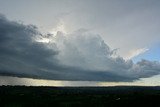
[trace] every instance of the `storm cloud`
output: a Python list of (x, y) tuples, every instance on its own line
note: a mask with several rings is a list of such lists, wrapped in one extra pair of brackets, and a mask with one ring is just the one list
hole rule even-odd
[[(0, 75), (4, 75), (20, 77), (25, 77), (42, 79), (63, 80), (99, 81), (131, 81), (136, 80), (140, 78), (144, 78), (159, 74), (160, 72), (160, 64), (158, 61), (154, 61), (142, 60), (136, 63), (133, 63), (132, 60), (126, 60), (118, 55), (116, 53), (116, 49), (111, 49), (103, 40), (100, 35), (90, 33), (87, 30), (81, 29), (69, 34), (64, 34), (63, 32), (59, 32), (55, 35), (44, 35), (40, 32), (36, 26), (32, 25), (25, 25), (18, 22), (8, 20), (4, 15), (0, 15)], [(41, 42), (37, 40), (48, 40), (48, 42)]]

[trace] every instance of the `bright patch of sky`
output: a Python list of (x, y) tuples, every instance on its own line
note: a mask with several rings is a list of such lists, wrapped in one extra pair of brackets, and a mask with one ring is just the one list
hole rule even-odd
[(152, 61), (160, 61), (160, 43), (156, 43), (158, 44), (155, 44), (149, 48), (149, 50), (145, 52), (144, 53), (137, 56), (133, 58), (133, 61), (136, 62), (141, 60), (142, 59), (146, 59)]
[(76, 86), (80, 87), (78, 86), (89, 86), (87, 87), (92, 86), (120, 86), (118, 85), (127, 86), (135, 86), (133, 85), (138, 86), (159, 86), (160, 84), (160, 80), (159, 82), (160, 75), (155, 76), (150, 78), (142, 78), (139, 80), (132, 82), (109, 82), (87, 81), (66, 81), (50, 80), (38, 79), (22, 78), (6, 76), (0, 76), (0, 85), (18, 85), (35, 86), (56, 86), (60, 87), (71, 86), (77, 87)]

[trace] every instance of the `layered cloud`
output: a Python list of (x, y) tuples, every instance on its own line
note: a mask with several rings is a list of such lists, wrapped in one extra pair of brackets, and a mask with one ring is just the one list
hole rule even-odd
[(132, 81), (141, 78), (149, 77), (160, 73), (160, 62), (154, 62), (146, 60), (141, 61), (136, 63), (136, 64), (131, 61), (133, 60), (125, 60), (121, 57), (116, 54), (116, 50), (114, 48), (113, 50), (104, 42), (102, 38), (98, 35), (93, 34), (81, 29), (70, 34), (63, 34), (63, 32), (59, 32), (55, 35), (43, 35), (39, 32), (35, 26), (31, 25), (24, 25), (17, 22), (7, 20), (2, 14), (0, 17), (0, 75), (6, 75), (20, 77), (26, 77), (43, 79), (64, 80), (98, 81)]

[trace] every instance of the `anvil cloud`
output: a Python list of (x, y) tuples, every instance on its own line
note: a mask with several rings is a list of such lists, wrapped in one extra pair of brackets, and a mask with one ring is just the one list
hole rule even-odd
[[(132, 60), (124, 60), (123, 58), (116, 54), (116, 49), (111, 49), (103, 40), (100, 35), (90, 33), (85, 30), (81, 29), (72, 33), (68, 34), (63, 34), (63, 32), (59, 32), (55, 35), (42, 35), (35, 25), (26, 25), (13, 21), (8, 20), (4, 15), (0, 15), (0, 75), (6, 75), (20, 77), (25, 77), (42, 79), (63, 80), (99, 81), (132, 81), (137, 79), (142, 78), (150, 77), (154, 75), (158, 75), (160, 72), (160, 63), (157, 61), (149, 61), (144, 59), (136, 63), (133, 63)], [(37, 38), (47, 39), (50, 41), (46, 43), (37, 41)]]

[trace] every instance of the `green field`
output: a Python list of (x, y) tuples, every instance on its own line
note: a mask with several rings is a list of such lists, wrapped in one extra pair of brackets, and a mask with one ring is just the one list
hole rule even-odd
[(85, 107), (83, 106), (92, 107), (137, 107), (141, 106), (141, 107), (145, 106), (154, 107), (160, 107), (160, 87), (131, 87), (133, 86), (125, 87), (121, 86), (113, 87), (36, 87), (16, 86), (1, 86), (0, 89), (0, 107)]

